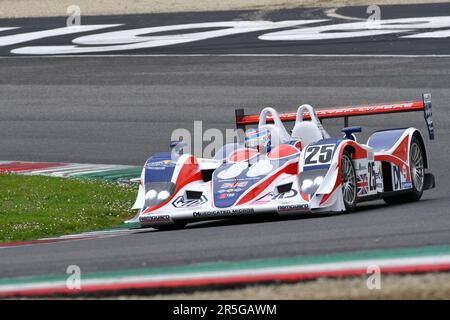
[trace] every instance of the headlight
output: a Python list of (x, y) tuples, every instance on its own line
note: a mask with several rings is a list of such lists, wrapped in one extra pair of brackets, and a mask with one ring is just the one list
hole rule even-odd
[(302, 191), (302, 192), (307, 193), (309, 192), (307, 192), (313, 185), (313, 181), (310, 179), (307, 179), (303, 180), (301, 187)]
[(157, 195), (157, 191), (153, 189), (149, 190), (146, 194), (145, 199), (149, 201), (155, 199)]
[(314, 181), (314, 185), (319, 186), (321, 185), (324, 179), (324, 177), (323, 176), (319, 176), (315, 178)]
[(324, 181), (324, 178), (327, 172), (327, 170), (314, 170), (310, 171), (300, 173), (301, 185), (301, 190), (303, 193), (311, 195), (315, 193)]
[(165, 200), (169, 198), (170, 196), (170, 192), (165, 190), (164, 190), (158, 193), (158, 200)]
[(156, 206), (160, 204), (169, 199), (171, 195), (175, 192), (175, 184), (171, 182), (151, 182), (145, 185), (146, 194), (145, 195), (145, 207), (149, 207)]

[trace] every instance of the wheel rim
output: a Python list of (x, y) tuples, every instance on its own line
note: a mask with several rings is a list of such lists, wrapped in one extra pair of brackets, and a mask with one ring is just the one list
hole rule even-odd
[(344, 201), (348, 204), (353, 204), (356, 199), (356, 182), (354, 168), (352, 165), (351, 160), (345, 155), (342, 159), (342, 164), (341, 168), (342, 174), (341, 173), (342, 181), (342, 185), (343, 197)]
[(423, 158), (421, 150), (418, 144), (414, 143), (413, 143), (411, 147), (411, 173), (413, 182), (415, 187), (419, 192), (422, 190), (424, 181), (424, 173)]

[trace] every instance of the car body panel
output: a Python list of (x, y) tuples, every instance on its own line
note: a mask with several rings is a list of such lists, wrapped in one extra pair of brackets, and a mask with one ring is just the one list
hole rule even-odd
[[(375, 131), (364, 144), (353, 140), (353, 136), (330, 138), (320, 123), (319, 129), (323, 138), (303, 146), (293, 139), (276, 145), (267, 152), (237, 144), (232, 147), (227, 146), (227, 153), (217, 159), (202, 159), (190, 154), (176, 154), (169, 152), (156, 154), (147, 160), (142, 171), (137, 199), (133, 207), (139, 210), (138, 214), (128, 222), (139, 222), (141, 226), (157, 226), (208, 220), (263, 215), (284, 215), (318, 213), (337, 213), (346, 211), (343, 199), (341, 175), (341, 160), (344, 153), (350, 154), (355, 169), (357, 186), (357, 202), (366, 201), (384, 197), (388, 194), (410, 191), (413, 187), (410, 171), (409, 147), (414, 136), (423, 142), (424, 140), (419, 130), (412, 127)], [(302, 107), (307, 110), (314, 117), (314, 109)], [(427, 167), (426, 152), (423, 144), (423, 151), (425, 155), (425, 167)], [(264, 128), (271, 127), (264, 123)], [(428, 118), (428, 123), (433, 121)]]

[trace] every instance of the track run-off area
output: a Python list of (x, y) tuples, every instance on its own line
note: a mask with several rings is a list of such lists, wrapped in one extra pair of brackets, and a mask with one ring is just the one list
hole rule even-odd
[[(361, 204), (355, 213), (320, 217), (303, 216), (296, 218), (259, 221), (245, 220), (196, 223), (183, 230), (161, 232), (151, 229), (119, 230), (55, 241), (42, 241), (0, 247), (0, 291), (20, 294), (17, 288), (36, 290), (32, 284), (45, 282), (47, 293), (67, 293), (49, 288), (50, 279), (60, 288), (69, 265), (77, 265), (98, 290), (96, 279), (106, 277), (113, 283), (126, 272), (152, 287), (156, 280), (173, 281), (179, 277), (178, 271), (190, 273), (183, 281), (191, 280), (198, 269), (216, 276), (230, 265), (228, 277), (248, 277), (248, 270), (258, 261), (266, 261), (258, 267), (280, 276), (288, 265), (298, 281), (306, 277), (303, 272), (317, 272), (319, 263), (330, 263), (324, 276), (343, 275), (355, 259), (364, 264), (354, 264), (356, 272), (347, 275), (363, 274), (369, 264), (384, 261), (386, 270), (403, 272), (448, 270), (450, 235), (450, 173), (448, 166), (450, 123), (449, 93), (450, 71), (449, 41), (450, 19), (444, 18), (448, 4), (381, 7), (382, 19), (433, 18), (416, 21), (406, 29), (407, 20), (399, 22), (397, 30), (373, 29), (381, 33), (329, 39), (323, 37), (328, 28), (314, 30), (321, 39), (273, 40), (275, 32), (300, 30), (306, 26), (295, 24), (269, 30), (256, 30), (161, 46), (142, 47), (164, 39), (151, 38), (147, 29), (141, 35), (150, 38), (143, 41), (136, 33), (122, 32), (121, 44), (113, 43), (107, 32), (172, 25), (214, 22), (320, 20), (313, 27), (359, 22), (344, 17), (364, 19), (366, 7), (341, 8), (336, 11), (341, 17), (327, 15), (323, 9), (279, 10), (259, 16), (257, 12), (228, 12), (89, 17), (82, 19), (85, 25), (121, 25), (114, 27), (68, 34), (42, 33), (64, 27), (65, 18), (0, 19), (0, 160), (20, 166), (26, 161), (71, 164), (65, 173), (72, 174), (78, 169), (88, 171), (90, 164), (102, 164), (104, 170), (137, 170), (153, 152), (169, 150), (171, 132), (178, 128), (193, 129), (194, 120), (202, 120), (203, 130), (234, 128), (234, 108), (244, 107), (248, 113), (257, 113), (265, 106), (275, 107), (279, 111), (292, 111), (305, 102), (318, 107), (327, 107), (416, 100), (426, 91), (432, 94), (436, 141), (426, 141), (431, 170), (436, 176), (436, 189), (425, 192), (420, 202), (389, 207), (381, 201)], [(363, 142), (374, 130), (413, 126), (427, 132), (420, 112), (397, 115), (352, 118), (349, 125), (362, 125), (363, 131), (357, 138)], [(324, 121), (324, 127), (331, 134), (338, 135), (343, 121)], [(223, 25), (198, 26), (197, 32), (222, 32)], [(99, 51), (100, 42), (102, 47), (137, 45), (141, 47)], [(178, 29), (161, 28), (154, 36), (173, 35)], [(166, 267), (171, 273), (163, 278), (160, 271)], [(284, 266), (275, 266), (275, 261), (285, 261)], [(284, 280), (274, 277), (260, 280)], [(312, 269), (304, 268), (304, 264), (313, 265)]]

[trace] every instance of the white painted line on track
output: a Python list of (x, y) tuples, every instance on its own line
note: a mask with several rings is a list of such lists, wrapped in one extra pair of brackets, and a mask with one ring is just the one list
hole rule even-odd
[(29, 59), (68, 58), (118, 58), (122, 57), (126, 58), (135, 57), (135, 58), (142, 57), (148, 57), (152, 58), (163, 57), (321, 57), (344, 58), (450, 58), (450, 54), (426, 54), (422, 55), (394, 54), (286, 54), (280, 53), (282, 54), (121, 54), (111, 54), (89, 55), (56, 55), (22, 56), (0, 56), (0, 59)]
[(52, 169), (36, 170), (34, 170), (26, 174), (36, 175), (40, 175), (55, 174), (59, 172), (62, 172), (74, 169), (84, 168), (87, 165), (77, 164), (66, 164), (68, 165), (63, 165), (59, 167), (56, 167)]
[(124, 167), (116, 166), (91, 166), (78, 170), (71, 170), (62, 174), (64, 176), (73, 176), (89, 174), (94, 173), (99, 173), (103, 172), (119, 170), (124, 169)]
[(80, 175), (101, 172), (120, 170), (129, 168), (132, 166), (122, 165), (111, 165), (107, 164), (105, 165), (95, 164), (89, 165), (91, 164), (67, 164), (69, 165), (59, 166), (52, 169), (36, 170), (24, 173), (24, 174), (29, 175), (40, 175), (60, 177), (76, 175)]

